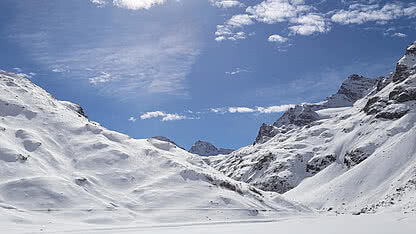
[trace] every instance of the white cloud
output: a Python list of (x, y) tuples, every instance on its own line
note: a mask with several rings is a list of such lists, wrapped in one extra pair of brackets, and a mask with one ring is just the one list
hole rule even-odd
[(106, 0), (90, 0), (91, 3), (92, 1), (92, 3), (97, 5), (101, 7), (106, 5), (107, 4)]
[[(325, 0), (320, 2), (310, 1), (307, 4), (305, 0), (264, 0), (259, 3), (252, 6), (247, 7), (244, 14), (238, 14), (232, 17), (217, 29), (215, 40), (220, 41), (229, 40), (233, 40), (232, 36), (235, 34), (234, 28), (239, 28), (259, 22), (270, 24), (286, 24), (289, 31), (289, 36), (300, 35), (308, 36), (318, 33), (325, 33), (330, 31), (333, 23), (342, 24), (361, 24), (372, 21), (380, 25), (384, 25), (393, 20), (403, 17), (412, 18), (416, 17), (416, 3), (405, 3), (395, 2), (382, 5), (377, 0), (363, 1), (344, 1), (346, 9), (334, 9), (328, 12), (319, 11), (318, 6), (322, 4)], [(274, 42), (282, 42), (280, 39)], [(245, 36), (238, 39), (245, 39)], [(393, 36), (401, 36), (397, 35), (390, 35)]]
[(257, 107), (256, 109), (258, 112), (267, 114), (271, 113), (275, 113), (284, 112), (293, 107), (295, 106), (293, 105), (281, 105), (277, 106), (261, 107)]
[(327, 32), (330, 30), (330, 26), (326, 19), (320, 15), (313, 13), (309, 13), (311, 14), (304, 15), (293, 19), (289, 21), (294, 24), (296, 25), (294, 25), (289, 27), (289, 30), (291, 30), (292, 34), (309, 35), (311, 35), (317, 32), (318, 33), (322, 33)]
[(113, 0), (113, 5), (118, 7), (130, 9), (131, 10), (148, 9), (155, 5), (159, 5), (164, 3), (167, 1), (165, 0)]
[[(174, 114), (166, 113), (162, 111), (155, 111), (151, 112), (147, 112), (141, 115), (140, 118), (142, 120), (154, 118), (161, 118), (161, 121), (165, 122), (167, 121), (171, 121), (189, 119), (200, 119), (197, 117), (190, 117), (183, 115), (175, 113)], [(189, 114), (189, 111), (188, 112)]]
[(217, 30), (215, 33), (216, 36), (215, 41), (234, 40), (232, 41), (246, 39), (247, 36), (245, 32), (238, 30), (237, 32), (236, 29), (237, 29), (247, 25), (251, 25), (255, 23), (254, 22), (249, 15), (245, 14), (238, 14), (240, 15), (235, 15), (233, 16), (222, 25), (217, 25)]
[(331, 21), (341, 24), (361, 24), (372, 21), (381, 22), (385, 22), (400, 18), (401, 17), (416, 17), (416, 5), (411, 4), (406, 6), (400, 3), (389, 3), (382, 6), (378, 4), (369, 5), (361, 4), (356, 4), (350, 5), (347, 10), (339, 10), (334, 13), (331, 17)]
[(210, 108), (209, 110), (214, 113), (218, 113), (223, 114), (227, 112), (226, 108)]
[(246, 6), (242, 3), (236, 0), (210, 0), (211, 4), (219, 8), (225, 8), (238, 7), (242, 7)]
[(137, 118), (133, 117), (131, 117), (127, 120), (131, 122), (136, 122), (137, 120)]
[(103, 7), (109, 4), (111, 4), (116, 7), (128, 9), (133, 10), (149, 9), (154, 6), (159, 5), (166, 3), (167, 0), (89, 0), (94, 4), (95, 4), (99, 7)]
[(152, 112), (147, 112), (141, 115), (140, 117), (142, 120), (147, 119), (161, 117), (167, 116), (166, 115), (164, 112), (160, 111), (154, 111)]
[[(268, 24), (287, 23), (290, 31), (290, 35), (311, 35), (315, 33), (324, 33), (330, 31), (330, 24), (327, 18), (323, 14), (319, 13), (315, 7), (305, 4), (305, 0), (266, 0), (253, 6), (249, 6), (246, 10), (246, 14), (241, 14), (235, 15), (225, 22), (224, 25), (217, 26), (216, 39), (217, 41), (221, 41), (229, 39), (233, 40), (232, 35), (236, 34), (233, 31), (234, 28), (240, 28), (244, 26), (254, 24), (254, 20)], [(280, 38), (276, 37), (276, 38), (270, 37), (269, 41), (284, 43), (284, 37)], [(238, 39), (244, 39), (247, 37), (242, 37)]]
[(19, 73), (23, 71), (21, 68), (16, 67), (12, 69), (16, 70), (15, 71)]
[(194, 37), (193, 32), (175, 31), (160, 32), (158, 40), (145, 40), (151, 33), (147, 32), (141, 33), (142, 37), (134, 38), (127, 36), (122, 37), (109, 35), (106, 39), (112, 43), (91, 43), (89, 48), (64, 48), (58, 53), (49, 47), (49, 37), (43, 37), (38, 40), (25, 35), (17, 35), (13, 37), (26, 48), (39, 63), (49, 68), (52, 72), (59, 73), (72, 79), (82, 79), (94, 86), (97, 90), (97, 95), (113, 96), (125, 100), (140, 97), (148, 97), (154, 95), (187, 96), (186, 78), (199, 53), (199, 43)]
[(97, 85), (101, 83), (106, 83), (111, 81), (111, 76), (110, 74), (105, 72), (101, 72), (101, 74), (97, 76), (89, 78), (89, 83), (95, 85)]
[(249, 72), (248, 70), (239, 68), (235, 68), (237, 69), (234, 71), (229, 72), (225, 72), (226, 74), (231, 75), (236, 75), (240, 73)]
[(406, 37), (407, 37), (407, 34), (402, 33), (398, 32), (396, 33), (395, 33), (391, 36), (398, 37), (403, 37), (401, 38)]
[(241, 15), (236, 15), (232, 16), (229, 20), (226, 21), (226, 25), (228, 25), (234, 27), (242, 27), (242, 26), (254, 24), (254, 22), (249, 15), (245, 14), (239, 14)]
[(268, 37), (268, 39), (269, 42), (274, 42), (283, 43), (288, 41), (288, 38), (280, 36), (280, 35), (275, 34)]
[(256, 110), (251, 108), (245, 107), (229, 107), (228, 110), (228, 112), (233, 113), (251, 113), (256, 111)]
[(177, 114), (167, 114), (166, 116), (162, 118), (162, 121), (168, 121), (181, 120), (186, 119), (186, 116), (181, 115)]
[(283, 112), (294, 106), (294, 105), (289, 104), (287, 105), (270, 106), (264, 107), (260, 107), (258, 106), (253, 108), (249, 107), (241, 107), (215, 108), (211, 108), (210, 111), (216, 113), (224, 114), (225, 113), (255, 113), (266, 114)]
[(303, 0), (266, 0), (254, 6), (246, 8), (246, 11), (254, 16), (257, 20), (265, 23), (272, 24), (280, 22), (284, 22), (297, 17), (301, 14), (306, 12), (310, 12), (313, 8), (311, 6), (305, 5)]

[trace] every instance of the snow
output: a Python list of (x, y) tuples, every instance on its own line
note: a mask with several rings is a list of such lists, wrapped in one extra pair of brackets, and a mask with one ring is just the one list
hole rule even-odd
[(314, 213), (311, 209), (285, 199), (279, 194), (261, 191), (249, 185), (228, 178), (206, 164), (201, 157), (187, 152), (171, 143), (154, 139), (133, 139), (126, 135), (108, 130), (96, 123), (87, 119), (78, 105), (56, 100), (49, 94), (26, 79), (1, 70), (0, 75), (0, 183), (0, 222), (3, 227), (25, 226), (29, 230), (36, 230), (40, 225), (60, 227), (62, 223), (69, 226), (84, 225), (90, 227), (103, 225), (130, 226), (170, 223), (247, 220), (258, 220)]
[(394, 213), (382, 213), (384, 214), (355, 216), (347, 215), (327, 215), (287, 218), (276, 219), (272, 220), (261, 220), (257, 221), (243, 220), (232, 222), (205, 222), (150, 225), (130, 226), (115, 226), (109, 225), (103, 226), (66, 223), (55, 225), (47, 223), (35, 226), (33, 225), (21, 224), (17, 226), (6, 227), (7, 233), (13, 234), (20, 233), (72, 233), (76, 234), (91, 233), (110, 234), (115, 233), (138, 234), (163, 234), (167, 233), (172, 234), (209, 234), (213, 233), (226, 234), (278, 233), (293, 234), (305, 233), (312, 234), (388, 234), (396, 233), (405, 234), (413, 234), (415, 229), (416, 217), (411, 215), (407, 215)]
[[(382, 86), (356, 75), (351, 76), (344, 82), (337, 94), (330, 97), (344, 95), (358, 98), (352, 106), (328, 108), (327, 101), (315, 104), (305, 104), (288, 111), (276, 122), (273, 130), (276, 134), (265, 142), (244, 147), (223, 158), (214, 158), (209, 161), (211, 165), (231, 178), (248, 183), (264, 190), (282, 193), (287, 198), (319, 210), (333, 210), (338, 213), (359, 213), (380, 212), (391, 209), (403, 212), (414, 212), (416, 208), (415, 196), (416, 190), (416, 146), (413, 141), (416, 137), (416, 93), (414, 89), (416, 85), (416, 75), (404, 72), (400, 66), (396, 72), (403, 76), (401, 82), (394, 82), (388, 77), (389, 83)], [(414, 45), (407, 49), (405, 57), (409, 57)]]
[[(350, 76), (342, 85), (339, 91), (321, 103), (300, 105), (290, 110), (274, 126), (262, 125), (267, 140), (245, 147), (226, 155), (203, 157), (185, 151), (167, 138), (133, 139), (126, 135), (109, 130), (90, 120), (79, 105), (64, 101), (59, 101), (21, 75), (0, 71), (0, 224), (6, 233), (239, 233), (270, 232), (319, 234), (332, 233), (410, 233), (414, 233), (416, 226), (416, 122), (416, 76), (410, 63), (416, 51), (416, 42), (406, 50), (406, 55), (400, 60), (395, 73), (384, 79), (373, 80), (355, 75)], [(200, 151), (219, 150), (202, 141)], [(274, 135), (267, 136), (269, 129)]]

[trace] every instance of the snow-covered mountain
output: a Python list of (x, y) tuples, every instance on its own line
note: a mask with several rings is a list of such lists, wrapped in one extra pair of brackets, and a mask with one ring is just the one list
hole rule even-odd
[(161, 136), (153, 136), (152, 139), (156, 139), (162, 141), (170, 143), (184, 150), (184, 148), (180, 146), (176, 143), (167, 137)]
[(395, 72), (384, 78), (370, 79), (354, 75), (349, 77), (342, 85), (338, 92), (321, 103), (300, 105), (291, 109), (272, 125), (263, 125), (254, 144), (235, 151), (226, 157), (215, 157), (210, 164), (231, 178), (251, 184), (260, 189), (282, 193), (287, 197), (315, 208), (334, 210), (338, 212), (368, 212), (390, 207), (408, 212), (415, 211), (416, 205), (416, 107), (416, 42), (407, 48), (405, 56), (398, 61)]
[(58, 101), (45, 91), (28, 80), (15, 74), (0, 71), (0, 219), (2, 223), (27, 225), (26, 232), (43, 225), (60, 223), (89, 224), (141, 224), (157, 222), (198, 222), (210, 220), (220, 220), (271, 217), (310, 212), (308, 208), (286, 200), (279, 194), (261, 191), (250, 185), (228, 178), (206, 164), (200, 157), (185, 151), (171, 143), (154, 139), (133, 139), (126, 135), (111, 131), (88, 119), (80, 106), (68, 102)]
[(195, 154), (202, 156), (212, 156), (223, 155), (227, 155), (233, 152), (235, 150), (229, 149), (219, 148), (219, 149), (212, 144), (211, 143), (199, 140), (195, 142), (190, 149), (189, 152)]
[(382, 78), (373, 79), (353, 74), (344, 81), (336, 94), (332, 95), (321, 102), (310, 104), (308, 103), (297, 105), (285, 112), (281, 118), (271, 125), (263, 124), (260, 128), (258, 135), (256, 138), (255, 143), (264, 143), (279, 133), (283, 129), (287, 130), (287, 126), (305, 126), (319, 119), (319, 116), (316, 111), (329, 108), (348, 107), (352, 106), (357, 100), (366, 96), (369, 92)]

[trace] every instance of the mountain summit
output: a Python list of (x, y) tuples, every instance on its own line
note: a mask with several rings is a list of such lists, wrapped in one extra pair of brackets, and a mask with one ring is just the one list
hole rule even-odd
[(387, 208), (403, 209), (409, 212), (416, 208), (416, 203), (413, 197), (416, 191), (416, 120), (416, 43), (412, 43), (406, 50), (406, 54), (398, 61), (395, 72), (387, 76), (375, 79), (370, 79), (355, 75), (350, 76), (343, 84), (336, 94), (319, 103), (299, 105), (289, 110), (272, 125), (263, 124), (255, 144), (240, 149), (221, 159), (215, 158), (210, 164), (231, 178), (251, 184), (260, 189), (282, 193), (287, 197), (319, 209), (330, 208), (342, 213), (347, 212), (357, 213), (372, 212)]
[(199, 140), (195, 142), (190, 149), (189, 152), (195, 154), (202, 156), (210, 156), (225, 155), (229, 154), (235, 150), (229, 149), (219, 148), (217, 148), (212, 144), (211, 143)]

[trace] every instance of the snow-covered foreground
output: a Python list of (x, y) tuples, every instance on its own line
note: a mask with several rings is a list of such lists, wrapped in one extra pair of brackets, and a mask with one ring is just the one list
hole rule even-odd
[(75, 234), (88, 233), (97, 233), (104, 234), (123, 233), (130, 234), (135, 233), (146, 234), (210, 234), (214, 233), (219, 234), (242, 234), (265, 233), (300, 234), (304, 233), (311, 234), (414, 234), (416, 229), (416, 216), (394, 213), (385, 213), (381, 214), (354, 216), (350, 215), (332, 216), (324, 216), (294, 217), (269, 220), (222, 222), (177, 223), (175, 224), (151, 225), (131, 226), (118, 226), (106, 225), (96, 226), (81, 224), (68, 223), (36, 225), (2, 226), (2, 230), (10, 234), (19, 233), (71, 233)]

